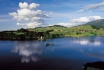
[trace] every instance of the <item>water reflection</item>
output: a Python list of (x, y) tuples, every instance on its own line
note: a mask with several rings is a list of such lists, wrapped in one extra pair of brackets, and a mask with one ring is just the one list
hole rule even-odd
[(95, 53), (91, 52), (93, 53), (88, 53), (85, 55), (90, 56), (95, 58), (99, 58), (104, 60), (104, 54), (102, 54), (99, 50), (99, 53), (93, 52)]
[(70, 42), (82, 45), (87, 45), (100, 46), (101, 45), (101, 41), (97, 38), (93, 39), (86, 38), (82, 39), (75, 39)]
[(40, 46), (39, 42), (35, 42), (31, 43), (33, 42), (23, 41), (18, 41), (15, 47), (12, 51), (14, 53), (19, 53), (20, 56), (22, 56), (21, 61), (22, 63), (26, 62), (27, 63), (31, 61), (37, 62), (35, 61), (41, 60), (36, 56), (42, 54), (42, 48)]
[[(3, 51), (0, 51), (1, 55), (0, 55), (2, 58), (0, 58), (1, 59), (3, 59), (0, 61), (4, 61), (2, 60), (6, 61), (2, 63), (8, 62), (9, 59), (10, 61), (14, 62), (10, 64), (14, 64), (10, 66), (17, 66), (17, 68), (22, 67), (20, 66), (23, 65), (22, 68), (25, 64), (23, 63), (26, 63), (27, 67), (27, 68), (33, 66), (31, 67), (35, 67), (38, 70), (46, 69), (53, 70), (66, 70), (64, 69), (68, 68), (70, 69), (67, 70), (81, 70), (82, 65), (86, 63), (87, 62), (100, 61), (104, 60), (104, 37), (87, 37), (83, 38), (59, 38), (51, 39), (44, 41), (40, 42), (40, 41), (9, 41), (9, 45), (5, 40), (5, 45), (1, 46), (0, 50), (1, 49), (3, 49)], [(50, 46), (46, 47), (45, 44), (48, 43), (52, 43), (56, 44), (54, 46)], [(22, 64), (21, 65), (20, 61), (19, 64), (15, 62), (18, 62), (18, 58), (22, 58), (21, 59)], [(9, 53), (10, 51), (10, 49), (12, 49), (12, 53), (16, 53), (14, 54)], [(6, 56), (9, 58), (5, 58), (1, 56), (2, 55)], [(73, 69), (69, 68), (70, 67), (76, 68), (77, 69)], [(29, 63), (31, 62), (35, 62), (37, 63)], [(40, 59), (41, 56), (41, 61), (38, 60), (40, 60)], [(78, 69), (79, 66), (80, 69)], [(15, 48), (14, 46), (15, 43)], [(8, 60), (4, 60), (7, 59), (8, 59)], [(57, 68), (59, 67), (60, 69)], [(36, 61), (40, 61), (38, 62)], [(9, 65), (8, 63), (7, 65)], [(20, 70), (19, 68), (18, 70)], [(12, 60), (13, 58), (13, 61)]]
[[(81, 55), (81, 58), (87, 57), (86, 58), (89, 58), (94, 60), (94, 59), (101, 59), (101, 60), (104, 60), (104, 50), (103, 50), (104, 49), (104, 37), (84, 37), (84, 38), (73, 38), (70, 41), (71, 46), (69, 48), (73, 49), (75, 51), (79, 52), (80, 54), (79, 55)], [(77, 52), (76, 54), (78, 54)], [(82, 55), (84, 55), (82, 56)], [(83, 57), (83, 56), (85, 56)], [(90, 57), (91, 57), (91, 58)]]

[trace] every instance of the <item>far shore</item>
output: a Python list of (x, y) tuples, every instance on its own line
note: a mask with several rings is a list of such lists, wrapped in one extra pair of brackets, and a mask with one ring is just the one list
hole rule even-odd
[[(0, 39), (1, 40), (5, 40), (18, 41), (30, 41), (35, 40), (44, 41), (48, 39), (42, 39), (42, 40), (37, 38), (29, 39), (17, 39), (13, 38), (15, 39)], [(63, 37), (55, 37), (58, 38), (62, 38), (66, 37), (77, 38), (87, 37), (91, 37), (95, 35), (89, 36), (85, 35), (87, 36), (75, 35), (66, 35)], [(51, 39), (55, 39), (53, 38), (48, 38)], [(104, 36), (100, 36), (100, 37), (104, 37)]]

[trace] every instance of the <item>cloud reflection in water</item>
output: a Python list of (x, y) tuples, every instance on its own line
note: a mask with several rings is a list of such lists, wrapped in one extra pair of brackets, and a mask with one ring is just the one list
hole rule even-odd
[(22, 56), (21, 61), (22, 62), (26, 62), (27, 63), (31, 61), (37, 62), (35, 61), (41, 60), (35, 55), (39, 55), (42, 54), (42, 48), (41, 48), (39, 43), (37, 42), (31, 43), (30, 41), (30, 43), (26, 41), (23, 42), (19, 41), (18, 41), (15, 47), (12, 51), (14, 53), (20, 53), (18, 54)]
[(82, 45), (87, 45), (100, 46), (101, 44), (101, 42), (96, 40), (90, 40), (86, 39), (83, 39), (79, 40), (73, 40), (72, 43), (76, 43)]
[[(96, 37), (92, 38), (91, 36), (91, 38), (87, 37), (88, 38), (79, 38), (71, 40), (71, 42), (74, 46), (78, 46), (77, 47), (71, 47), (78, 51), (82, 53), (86, 56), (90, 56), (95, 58), (99, 58), (103, 60), (104, 60), (104, 49), (103, 51), (104, 47), (104, 43), (103, 45), (104, 41), (104, 39), (101, 37)], [(79, 44), (80, 45), (78, 45), (78, 44)], [(97, 47), (98, 46), (100, 47)]]

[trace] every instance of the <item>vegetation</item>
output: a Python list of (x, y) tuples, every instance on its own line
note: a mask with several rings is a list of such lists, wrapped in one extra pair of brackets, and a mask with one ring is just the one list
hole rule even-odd
[(93, 21), (91, 24), (91, 22), (86, 24), (72, 27), (68, 28), (63, 26), (57, 25), (44, 27), (30, 28), (26, 29), (22, 28), (15, 31), (1, 31), (0, 34), (0, 40), (35, 40), (33, 39), (38, 40), (44, 40), (53, 38), (62, 37), (67, 37), (65, 36), (72, 37), (76, 37), (91, 36), (104, 36), (104, 27), (103, 22), (104, 20), (101, 20), (97, 21)]
[(98, 61), (99, 62), (95, 62), (91, 63), (92, 62), (88, 63), (87, 62), (84, 66), (83, 64), (83, 68), (82, 66), (83, 70), (104, 70), (104, 65), (103, 67), (104, 63), (104, 62)]
[(54, 30), (49, 28), (44, 28), (40, 27), (42, 28), (38, 27), (40, 28), (26, 29), (24, 29), (22, 28), (15, 31), (1, 31), (0, 34), (0, 39), (3, 40), (42, 40), (40, 39), (44, 40), (58, 37), (62, 37), (65, 35), (58, 33), (50, 33)]

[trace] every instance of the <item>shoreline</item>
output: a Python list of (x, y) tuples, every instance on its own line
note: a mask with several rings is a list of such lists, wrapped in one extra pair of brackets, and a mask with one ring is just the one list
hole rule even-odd
[[(0, 40), (4, 40), (17, 41), (30, 41), (34, 40), (43, 41), (50, 39), (61, 38), (68, 37), (73, 38), (77, 38), (88, 37), (92, 37), (96, 35), (88, 36), (83, 36), (71, 35), (66, 35), (68, 36), (58, 37), (53, 38), (43, 39), (41, 40), (37, 38), (27, 39), (5, 39), (7, 38), (3, 39), (0, 39)], [(100, 36), (100, 37), (104, 37), (104, 36)]]

